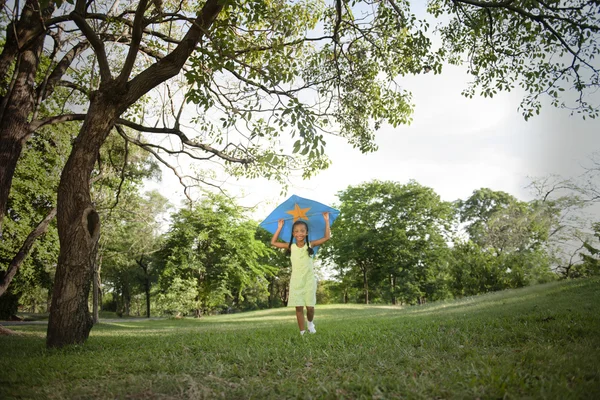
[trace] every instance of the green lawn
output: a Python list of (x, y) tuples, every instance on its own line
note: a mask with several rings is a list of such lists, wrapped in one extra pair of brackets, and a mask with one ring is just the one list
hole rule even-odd
[(567, 281), (496, 293), (454, 301), (402, 308), (386, 306), (342, 305), (317, 306), (315, 321), (318, 333), (301, 337), (297, 331), (293, 309), (280, 309), (195, 319), (108, 323), (95, 326), (86, 345), (48, 351), (45, 346), (45, 327), (33, 325), (16, 328), (23, 336), (0, 337), (0, 399), (22, 398), (77, 399), (216, 399), (221, 398), (244, 399), (322, 399), (600, 399), (600, 279)]

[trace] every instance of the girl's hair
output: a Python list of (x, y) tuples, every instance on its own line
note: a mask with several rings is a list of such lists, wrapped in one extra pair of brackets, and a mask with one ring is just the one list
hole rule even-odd
[(294, 238), (293, 233), (295, 226), (300, 225), (298, 224), (303, 224), (306, 228), (307, 235), (305, 241), (306, 241), (308, 254), (311, 256), (314, 254), (314, 250), (310, 247), (309, 235), (309, 231), (307, 223), (303, 221), (298, 220), (293, 224), (292, 228), (292, 232), (288, 247), (286, 251), (286, 255), (289, 256), (291, 255), (291, 247)]

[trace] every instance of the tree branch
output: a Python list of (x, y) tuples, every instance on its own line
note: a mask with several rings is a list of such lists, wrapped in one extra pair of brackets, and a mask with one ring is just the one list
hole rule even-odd
[(132, 104), (149, 91), (161, 83), (178, 74), (185, 63), (191, 54), (195, 49), (198, 42), (208, 30), (223, 8), (220, 0), (207, 0), (195, 21), (177, 47), (169, 54), (139, 74), (129, 82), (125, 103), (126, 108)]
[(57, 64), (48, 78), (45, 90), (38, 88), (38, 98), (45, 100), (51, 95), (65, 73), (75, 58), (90, 46), (88, 40), (77, 44), (70, 49)]
[[(121, 177), (118, 188), (117, 188), (115, 200), (114, 204), (110, 208), (109, 216), (112, 212), (112, 210), (118, 206), (119, 200), (123, 184), (125, 180), (125, 173), (128, 161), (129, 150), (128, 147), (129, 141), (124, 138), (125, 146), (125, 151), (123, 165), (121, 171)], [(123, 129), (117, 125), (116, 128), (118, 130)], [(124, 131), (123, 133), (121, 136), (124, 136)]]
[[(222, 159), (233, 163), (246, 164), (250, 164), (254, 160), (247, 158), (239, 158), (233, 157), (223, 152), (208, 145), (192, 141), (180, 130), (175, 128), (165, 128), (147, 127), (122, 119), (118, 119), (116, 124), (121, 124), (141, 132), (158, 133), (173, 134), (178, 136), (182, 143), (190, 147), (199, 149), (217, 156)], [(140, 142), (126, 136), (124, 137), (141, 147), (151, 145), (149, 144)], [(182, 151), (173, 151), (173, 153), (179, 153)]]
[[(180, 183), (184, 189), (184, 193), (187, 198), (191, 203), (193, 201), (190, 196), (188, 192), (188, 187), (184, 181), (184, 177), (180, 175), (176, 168), (171, 165), (156, 152), (143, 144), (140, 145), (140, 147), (150, 153), (159, 161), (168, 168), (171, 169), (174, 174), (179, 180)], [(126, 135), (122, 129), (117, 129), (117, 131), (126, 141), (130, 141), (135, 144), (135, 140), (133, 140)]]
[(141, 0), (138, 5), (134, 19), (132, 33), (132, 37), (127, 56), (121, 72), (117, 79), (118, 82), (123, 83), (128, 80), (135, 62), (143, 35), (144, 21), (144, 14), (146, 10), (148, 2), (145, 0)]
[(86, 15), (86, 8), (85, 1), (78, 0), (74, 11), (69, 14), (71, 18), (79, 28), (90, 43), (94, 50), (98, 61), (100, 72), (101, 82), (105, 83), (111, 80), (112, 78), (104, 44), (85, 20), (84, 16)]
[(32, 133), (43, 126), (56, 124), (65, 122), (76, 121), (83, 121), (87, 114), (64, 114), (60, 115), (51, 117), (41, 120), (32, 121), (29, 125), (29, 132)]

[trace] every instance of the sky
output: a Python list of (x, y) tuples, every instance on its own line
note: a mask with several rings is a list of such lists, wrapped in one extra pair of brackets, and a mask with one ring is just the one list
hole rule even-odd
[[(292, 177), (287, 195), (280, 196), (281, 188), (277, 183), (259, 179), (250, 181), (229, 179), (223, 188), (242, 206), (257, 208), (250, 215), (259, 221), (280, 203), (293, 194), (331, 205), (338, 203), (337, 193), (352, 185), (357, 185), (375, 179), (406, 183), (411, 179), (436, 191), (443, 200), (467, 199), (475, 190), (483, 187), (506, 192), (524, 201), (532, 199), (532, 192), (527, 187), (533, 178), (553, 174), (568, 178), (580, 175), (594, 152), (600, 152), (600, 120), (583, 120), (581, 116), (546, 104), (539, 115), (525, 121), (518, 108), (523, 95), (519, 92), (501, 93), (493, 98), (476, 97), (469, 99), (461, 95), (469, 80), (464, 68), (447, 65), (439, 76), (432, 73), (406, 77), (399, 81), (402, 87), (412, 92), (415, 108), (412, 124), (397, 127), (385, 126), (375, 135), (379, 150), (373, 153), (362, 154), (339, 137), (326, 137), (326, 151), (332, 162), (330, 167), (309, 180)], [(164, 170), (162, 183), (148, 183), (147, 189), (159, 188), (163, 194), (167, 194), (172, 204), (178, 205), (184, 197), (183, 191), (171, 171)]]

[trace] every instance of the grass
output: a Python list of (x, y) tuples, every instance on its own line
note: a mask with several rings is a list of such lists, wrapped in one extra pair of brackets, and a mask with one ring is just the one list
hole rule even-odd
[(566, 281), (495, 293), (454, 301), (402, 308), (389, 306), (339, 305), (316, 306), (317, 335), (298, 335), (293, 309), (279, 309), (184, 320), (126, 321), (96, 325), (85, 345), (50, 351), (45, 348), (45, 326), (13, 326), (22, 336), (0, 337), (0, 395), (1, 399), (220, 399), (551, 399), (600, 399), (600, 279)]
[[(49, 315), (48, 313), (38, 313), (18, 312), (17, 316), (21, 318), (25, 321), (48, 321)], [(139, 316), (129, 316), (119, 317), (116, 312), (104, 311), (99, 311), (99, 319), (114, 319), (121, 318), (125, 319), (130, 318), (144, 318)]]

